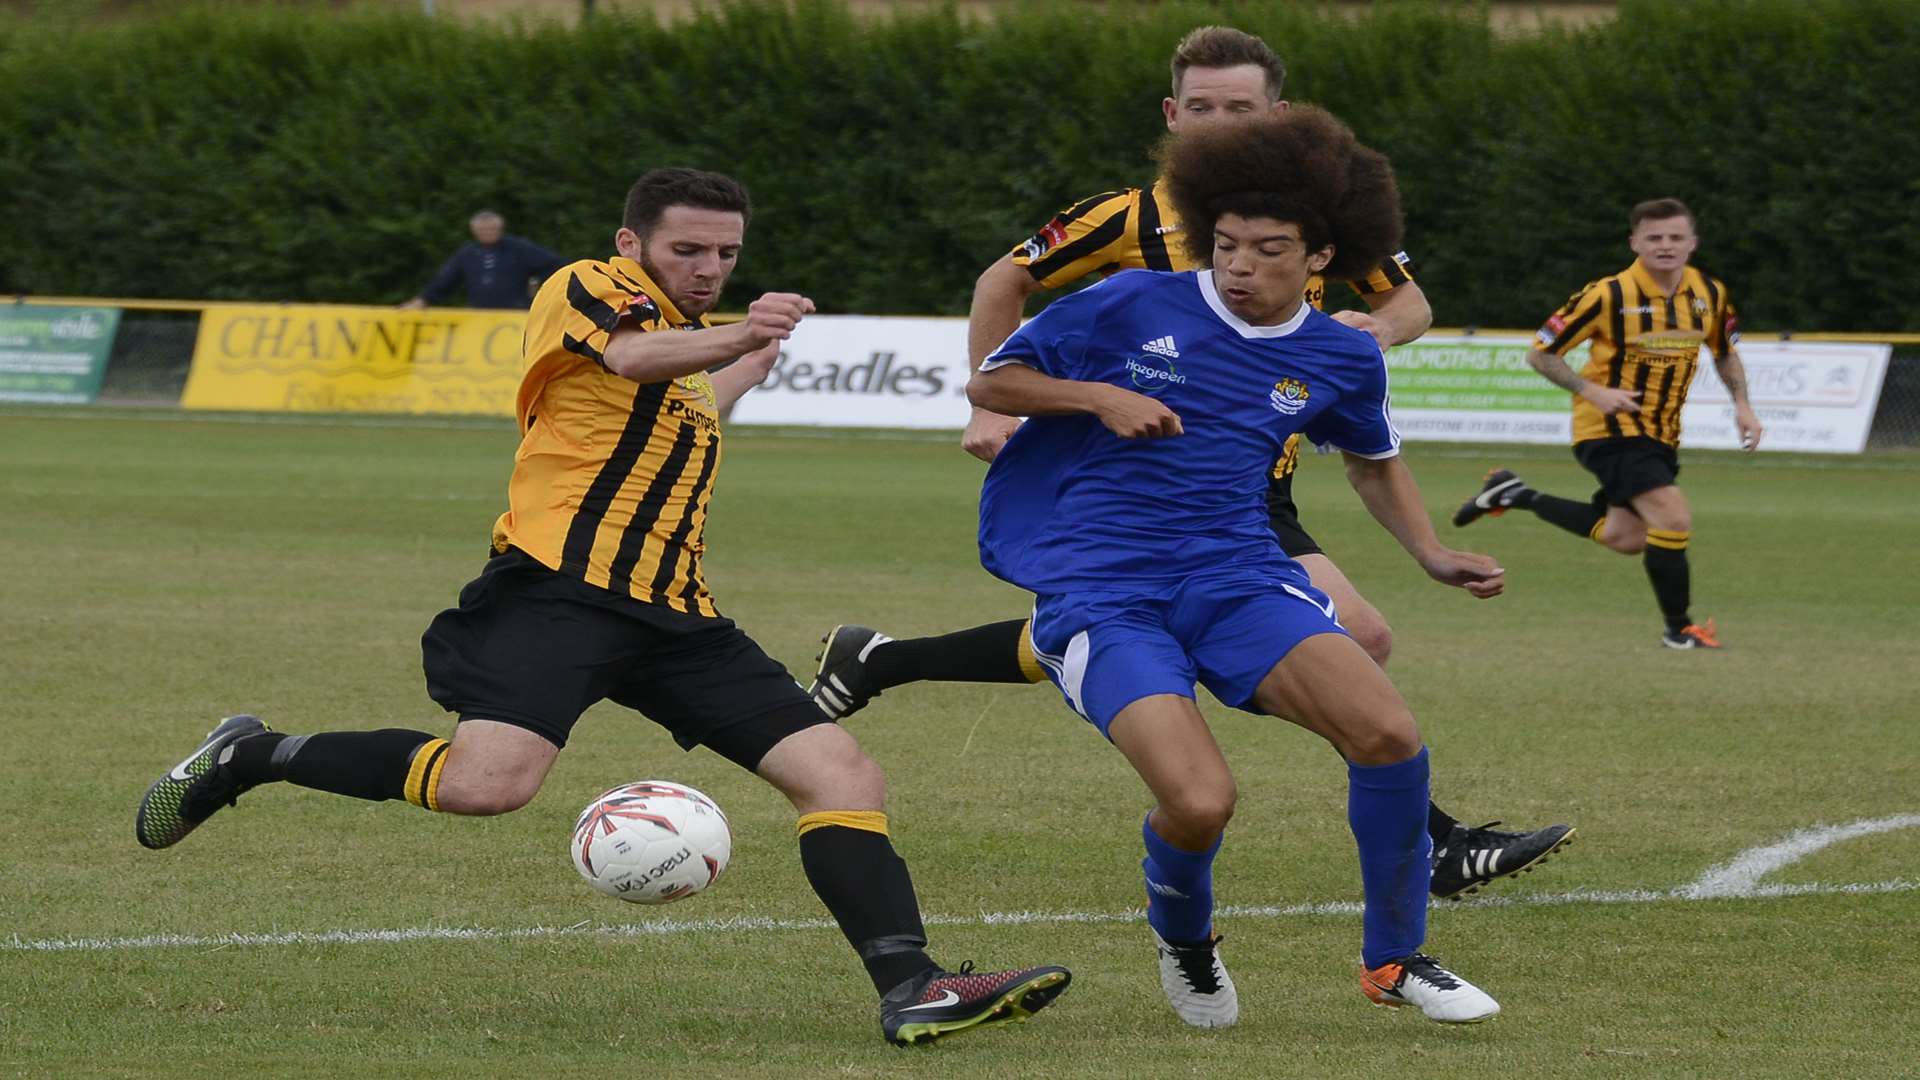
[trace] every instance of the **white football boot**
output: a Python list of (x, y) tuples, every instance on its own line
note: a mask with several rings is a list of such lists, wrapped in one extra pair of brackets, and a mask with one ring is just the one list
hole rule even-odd
[(1238, 1019), (1237, 991), (1219, 956), (1218, 946), (1223, 939), (1214, 934), (1207, 941), (1193, 945), (1171, 945), (1150, 928), (1158, 955), (1162, 987), (1176, 1012), (1187, 1025), (1206, 1028), (1232, 1026)]
[(1361, 963), (1360, 980), (1362, 992), (1376, 1005), (1397, 1007), (1417, 1005), (1429, 1019), (1445, 1023), (1474, 1023), (1489, 1019), (1501, 1012), (1499, 1004), (1487, 994), (1444, 968), (1431, 957), (1417, 953), (1369, 970)]

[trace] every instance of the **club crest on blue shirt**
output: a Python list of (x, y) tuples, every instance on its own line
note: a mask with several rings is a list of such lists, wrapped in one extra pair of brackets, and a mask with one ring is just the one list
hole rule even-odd
[(1307, 405), (1310, 395), (1308, 386), (1301, 380), (1291, 377), (1287, 377), (1276, 383), (1274, 389), (1269, 396), (1270, 403), (1280, 413), (1290, 416), (1299, 414)]

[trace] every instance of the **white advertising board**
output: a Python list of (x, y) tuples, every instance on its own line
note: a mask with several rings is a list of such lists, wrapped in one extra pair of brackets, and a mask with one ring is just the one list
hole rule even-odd
[(968, 374), (965, 319), (844, 316), (814, 316), (803, 321), (793, 333), (766, 383), (742, 397), (730, 414), (731, 423), (863, 427), (958, 429), (966, 425), (971, 410), (964, 393)]
[[(766, 384), (743, 397), (732, 412), (733, 423), (941, 429), (960, 429), (968, 420), (965, 319), (817, 315), (798, 326)], [(1388, 352), (1396, 424), (1408, 440), (1566, 444), (1570, 436), (1570, 401), (1524, 363), (1533, 339), (1518, 334), (1432, 335)], [(1854, 453), (1863, 451), (1892, 348), (1879, 344), (1748, 341), (1739, 347), (1748, 375), (1751, 399), (1766, 428), (1761, 450)], [(1737, 449), (1731, 402), (1705, 352), (1682, 416), (1684, 447)], [(1577, 366), (1586, 362), (1584, 345), (1568, 359)]]
[[(1761, 450), (1858, 453), (1864, 450), (1890, 358), (1891, 345), (1784, 341), (1780, 342), (1744, 342), (1737, 347), (1747, 374), (1750, 400), (1765, 429)], [(1682, 417), (1684, 447), (1737, 449), (1731, 400), (1714, 367), (1704, 356)]]

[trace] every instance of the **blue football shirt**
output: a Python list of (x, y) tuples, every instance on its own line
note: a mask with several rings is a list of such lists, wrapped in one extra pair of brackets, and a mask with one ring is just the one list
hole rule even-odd
[(1049, 305), (983, 362), (982, 371), (1016, 362), (1061, 379), (1104, 382), (1156, 397), (1181, 418), (1184, 435), (1155, 439), (1121, 439), (1090, 415), (1035, 417), (1022, 424), (992, 463), (981, 496), (979, 543), (983, 565), (995, 576), (1036, 593), (1154, 589), (1210, 569), (1285, 559), (1267, 523), (1265, 496), (1273, 463), (1292, 433), (1369, 458), (1393, 457), (1401, 441), (1389, 418), (1385, 357), (1371, 334), (1342, 324), (1304, 303), (1296, 316), (1281, 326), (1252, 326), (1227, 311), (1209, 272), (1126, 271)]

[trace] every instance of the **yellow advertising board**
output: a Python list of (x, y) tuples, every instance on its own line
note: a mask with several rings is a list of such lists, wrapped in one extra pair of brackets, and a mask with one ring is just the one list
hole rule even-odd
[(521, 351), (526, 315), (524, 311), (454, 310), (401, 311), (393, 308), (322, 305), (222, 305), (204, 310), (182, 404), (185, 408), (220, 410), (512, 415), (521, 372)]

